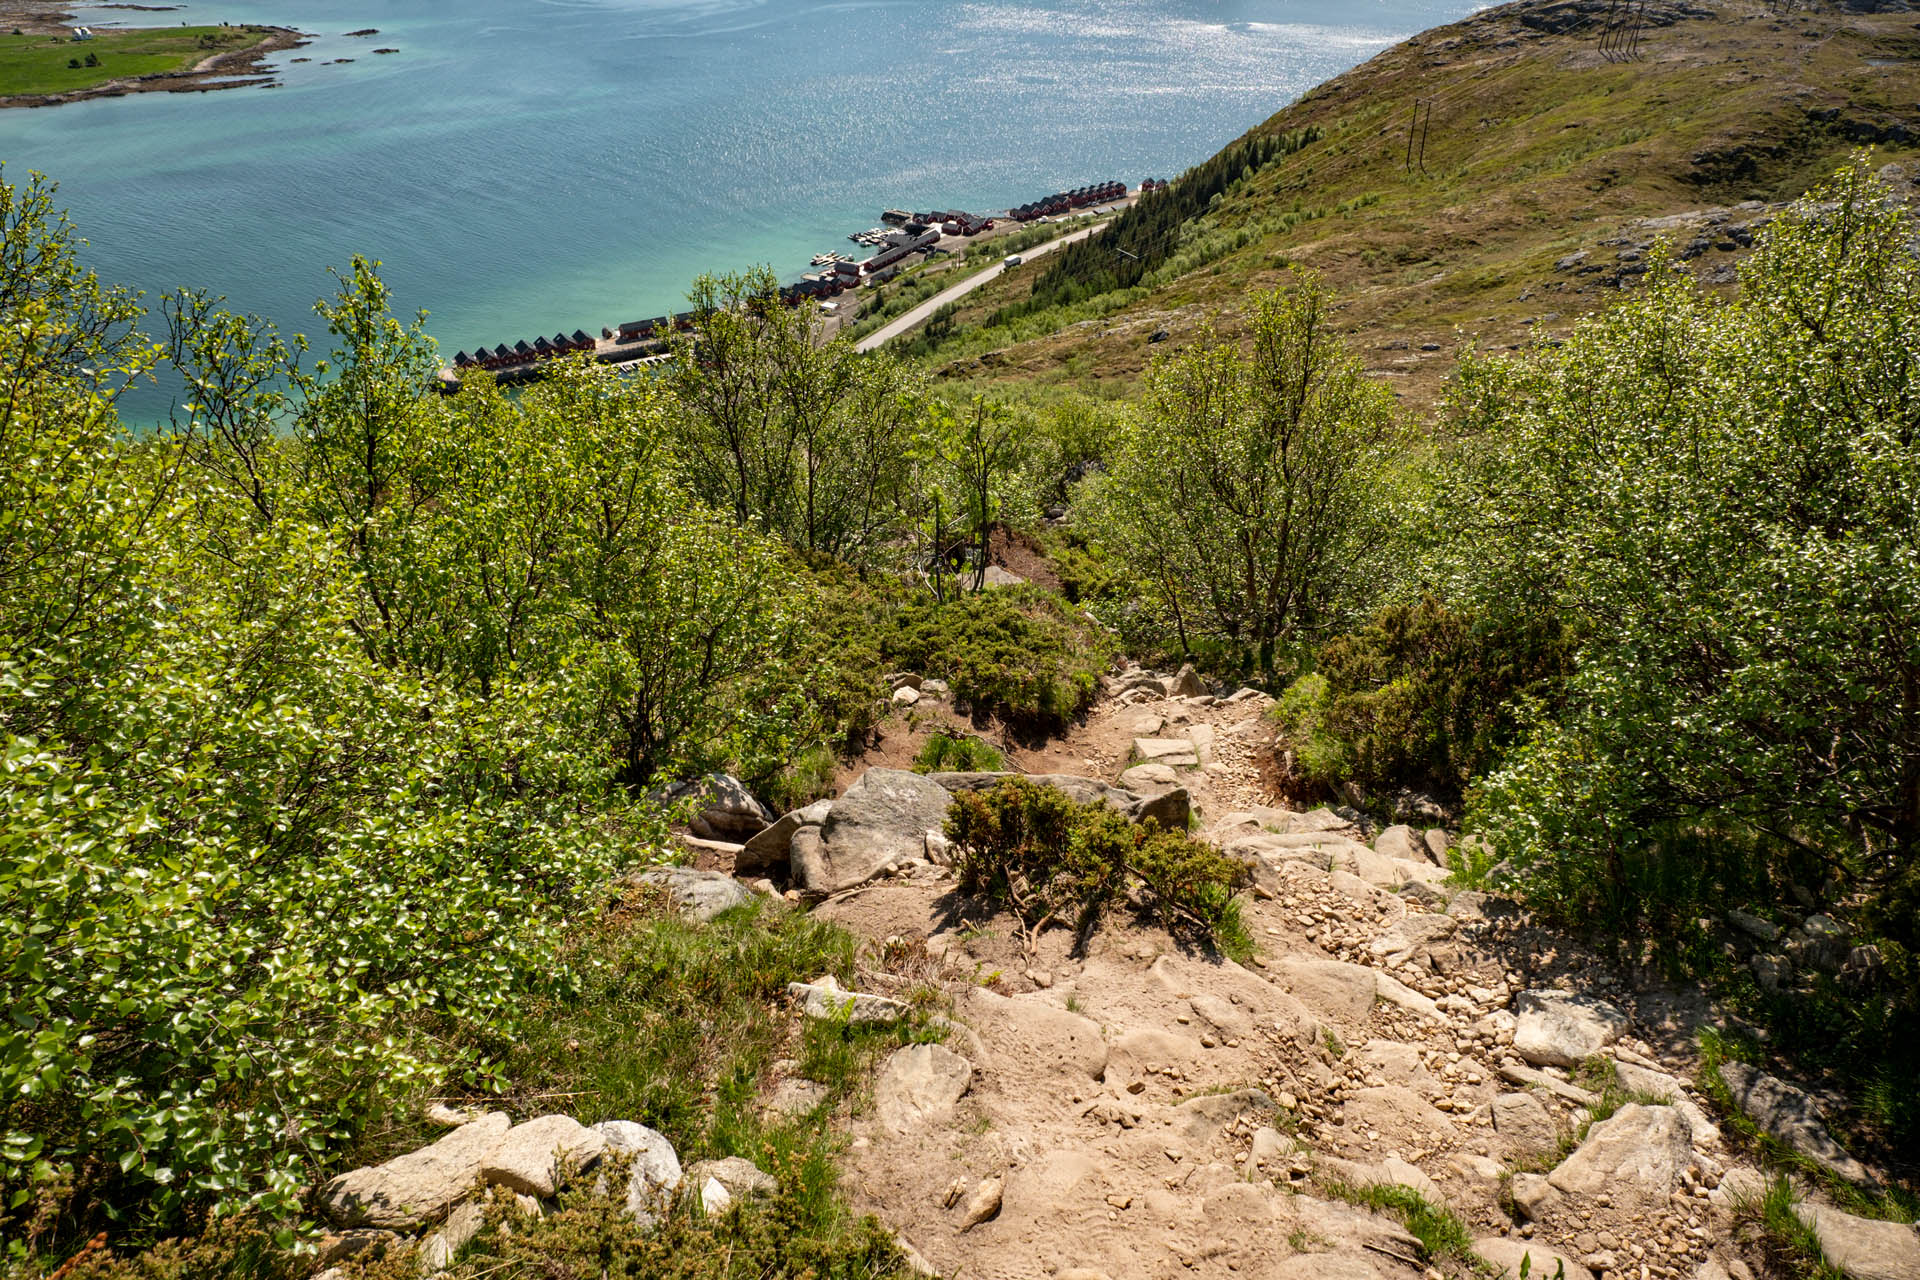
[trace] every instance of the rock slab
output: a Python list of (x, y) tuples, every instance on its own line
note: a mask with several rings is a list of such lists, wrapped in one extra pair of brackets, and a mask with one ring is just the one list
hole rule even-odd
[(663, 888), (680, 914), (696, 921), (709, 921), (723, 911), (753, 902), (755, 895), (744, 883), (722, 873), (677, 866), (662, 866), (640, 871), (629, 877), (630, 882)]
[(369, 1227), (405, 1231), (439, 1219), (453, 1203), (465, 1196), (474, 1186), (489, 1155), (510, 1130), (509, 1116), (497, 1111), (460, 1127), (434, 1144), (378, 1165), (354, 1170), (334, 1178), (322, 1192), (323, 1205), (331, 1218), (344, 1227)]
[(1524, 1060), (1535, 1065), (1574, 1066), (1616, 1040), (1627, 1029), (1628, 1019), (1619, 1009), (1595, 997), (1556, 990), (1536, 990), (1521, 991), (1513, 1000), (1513, 1011), (1517, 1017), (1513, 1048)]
[(1873, 1180), (1869, 1170), (1837, 1144), (1825, 1126), (1818, 1106), (1809, 1094), (1745, 1063), (1727, 1062), (1720, 1067), (1720, 1077), (1731, 1093), (1734, 1103), (1767, 1134), (1848, 1181), (1863, 1183)]
[(1857, 1280), (1912, 1280), (1920, 1275), (1920, 1233), (1905, 1223), (1865, 1219), (1825, 1205), (1802, 1203), (1794, 1206), (1794, 1212), (1813, 1230), (1826, 1261)]
[(1695, 1165), (1690, 1129), (1684, 1117), (1674, 1107), (1627, 1104), (1606, 1120), (1592, 1126), (1580, 1147), (1548, 1175), (1549, 1182), (1562, 1193), (1588, 1198), (1608, 1193), (1616, 1203), (1634, 1196), (1651, 1205), (1663, 1205), (1685, 1169)]
[(833, 801), (819, 832), (818, 849), (803, 852), (801, 839), (791, 841), (790, 868), (794, 885), (807, 893), (830, 894), (866, 883), (900, 863), (925, 856), (928, 833), (942, 830), (951, 798), (949, 791), (928, 777), (901, 770), (873, 768)]
[(513, 1127), (487, 1155), (481, 1166), (480, 1177), (489, 1184), (505, 1186), (516, 1193), (543, 1199), (554, 1194), (563, 1164), (585, 1167), (603, 1154), (607, 1144), (605, 1136), (564, 1115), (546, 1115)]

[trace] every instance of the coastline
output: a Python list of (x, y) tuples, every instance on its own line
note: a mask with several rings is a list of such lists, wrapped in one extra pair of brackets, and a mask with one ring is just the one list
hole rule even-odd
[[(292, 28), (248, 24), (235, 28), (257, 37), (244, 46), (215, 52), (182, 70), (118, 77), (64, 92), (0, 95), (0, 109), (51, 107), (89, 99), (152, 92), (201, 92), (266, 85), (275, 82), (264, 63), (270, 56), (307, 45), (312, 36)], [(61, 34), (72, 26), (73, 13), (19, 0), (0, 0), (0, 28), (32, 35)], [(165, 34), (169, 28), (113, 27), (112, 34)], [(150, 12), (172, 11), (176, 6), (126, 4), (105, 6)]]

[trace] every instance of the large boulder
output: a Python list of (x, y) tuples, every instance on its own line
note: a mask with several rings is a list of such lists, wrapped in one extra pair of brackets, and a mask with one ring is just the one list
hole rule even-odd
[(721, 873), (677, 866), (663, 866), (638, 871), (628, 877), (629, 883), (663, 888), (680, 914), (701, 922), (710, 920), (723, 911), (752, 902), (754, 897), (753, 891), (739, 881)]
[(322, 1203), (329, 1217), (343, 1227), (371, 1227), (404, 1232), (442, 1218), (449, 1208), (474, 1188), (486, 1160), (511, 1127), (507, 1114), (495, 1111), (457, 1129), (434, 1144), (377, 1165), (350, 1171), (331, 1180), (322, 1191)]
[(1396, 824), (1380, 832), (1373, 844), (1375, 852), (1394, 858), (1418, 861), (1428, 861), (1424, 841), (1408, 825)]
[(774, 819), (772, 812), (737, 779), (725, 774), (711, 774), (696, 782), (679, 783), (667, 791), (668, 797), (677, 803), (691, 801), (696, 806), (689, 820), (689, 831), (700, 839), (739, 843), (767, 827)]
[(1920, 1234), (1908, 1223), (1866, 1219), (1823, 1204), (1802, 1203), (1794, 1205), (1794, 1212), (1813, 1231), (1825, 1260), (1855, 1280), (1912, 1280), (1920, 1275)]
[(875, 768), (868, 771), (831, 804), (816, 844), (802, 841), (797, 831), (789, 855), (793, 884), (807, 893), (830, 894), (866, 883), (907, 860), (924, 857), (929, 833), (941, 831), (952, 798), (949, 791), (931, 778), (902, 770)]
[(1627, 1104), (1606, 1120), (1592, 1126), (1582, 1144), (1547, 1176), (1555, 1188), (1567, 1194), (1586, 1197), (1608, 1194), (1618, 1203), (1633, 1197), (1650, 1206), (1664, 1205), (1684, 1170), (1695, 1164), (1690, 1127), (1682, 1114), (1672, 1107)]
[(625, 1200), (626, 1211), (643, 1227), (653, 1225), (666, 1210), (683, 1180), (683, 1170), (673, 1145), (655, 1130), (631, 1121), (602, 1121), (591, 1128), (604, 1139), (607, 1152), (629, 1157), (631, 1161)]
[(1535, 1065), (1574, 1066), (1616, 1040), (1627, 1029), (1628, 1019), (1619, 1009), (1594, 997), (1562, 991), (1533, 989), (1514, 996), (1513, 1011), (1517, 1017), (1513, 1048), (1524, 1060)]
[(783, 815), (771, 825), (747, 839), (736, 857), (734, 870), (737, 875), (754, 875), (777, 871), (785, 872), (790, 867), (790, 846), (794, 834), (803, 827), (818, 827), (826, 821), (832, 802), (824, 799)]
[(1835, 1141), (1825, 1126), (1818, 1104), (1805, 1092), (1745, 1063), (1728, 1062), (1719, 1067), (1720, 1075), (1740, 1110), (1767, 1134), (1840, 1177), (1859, 1184), (1872, 1181), (1871, 1172)]
[(874, 1089), (875, 1107), (882, 1125), (901, 1132), (923, 1123), (939, 1122), (949, 1116), (972, 1082), (973, 1066), (967, 1059), (937, 1044), (906, 1045), (892, 1054), (880, 1070)]
[(584, 1167), (600, 1157), (608, 1143), (603, 1133), (584, 1127), (571, 1117), (553, 1114), (531, 1120), (510, 1129), (483, 1160), (479, 1176), (488, 1184), (504, 1186), (519, 1194), (543, 1198), (554, 1195), (563, 1166)]

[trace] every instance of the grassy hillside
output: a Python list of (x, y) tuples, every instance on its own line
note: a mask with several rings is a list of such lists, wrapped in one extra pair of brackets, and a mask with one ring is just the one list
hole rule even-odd
[(272, 33), (268, 27), (183, 26), (157, 29), (100, 30), (92, 41), (77, 41), (67, 36), (23, 33), (0, 35), (0, 98), (67, 93), (91, 88), (109, 81), (187, 71), (208, 57), (260, 44)]
[(1007, 320), (1027, 298), (1032, 279), (1000, 281), (965, 301), (942, 342), (919, 344), (941, 379), (1014, 385), (1073, 383), (1120, 393), (1143, 371), (1158, 331), (1177, 344), (1213, 312), (1237, 310), (1247, 293), (1276, 283), (1290, 264), (1315, 270), (1344, 299), (1341, 319), (1373, 374), (1415, 406), (1430, 402), (1465, 344), (1500, 349), (1563, 333), (1577, 317), (1607, 303), (1656, 237), (1703, 238), (1689, 264), (1706, 279), (1723, 281), (1762, 209), (1729, 210), (1721, 224), (1670, 215), (1796, 197), (1854, 148), (1873, 144), (1878, 163), (1909, 159), (1920, 137), (1920, 37), (1912, 14), (1654, 0), (1634, 24), (1610, 0), (1523, 0), (1411, 39), (1306, 95), (1240, 140), (1313, 138), (1298, 150), (1279, 144), (1162, 245), (1173, 257), (1142, 285)]

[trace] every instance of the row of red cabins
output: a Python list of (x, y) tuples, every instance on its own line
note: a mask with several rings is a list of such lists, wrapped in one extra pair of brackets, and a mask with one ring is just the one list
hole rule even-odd
[(594, 340), (583, 331), (577, 330), (570, 336), (562, 334), (552, 338), (540, 337), (529, 343), (523, 339), (511, 347), (503, 345), (491, 350), (483, 346), (471, 354), (463, 351), (456, 353), (453, 362), (455, 368), (497, 369), (594, 349)]
[(1125, 198), (1128, 191), (1124, 182), (1111, 181), (1056, 194), (1013, 209), (1010, 216), (1023, 222), (1046, 216), (1054, 216), (1091, 205)]

